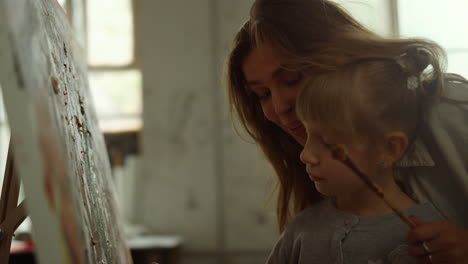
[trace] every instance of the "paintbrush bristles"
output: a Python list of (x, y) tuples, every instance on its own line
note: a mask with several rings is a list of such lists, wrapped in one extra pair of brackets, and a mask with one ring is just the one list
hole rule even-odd
[(348, 156), (347, 153), (346, 148), (344, 145), (340, 144), (335, 144), (337, 145), (332, 145), (331, 144), (330, 149), (334, 158), (340, 160), (340, 161), (344, 161), (347, 160)]

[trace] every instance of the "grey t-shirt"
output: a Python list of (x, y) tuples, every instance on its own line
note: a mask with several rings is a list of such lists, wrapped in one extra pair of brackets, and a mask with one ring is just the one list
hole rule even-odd
[[(337, 210), (331, 199), (326, 199), (311, 207), (306, 209), (289, 224), (278, 240), (268, 259), (266, 264), (287, 264), (334, 263), (338, 264), (345, 263), (374, 264), (395, 263), (417, 263), (417, 259), (410, 256), (407, 249), (406, 238), (409, 228), (396, 214), (389, 214), (377, 216), (358, 216)], [(431, 205), (426, 203), (417, 205), (404, 211), (406, 214), (415, 216), (424, 221), (433, 221), (442, 220), (438, 213)]]

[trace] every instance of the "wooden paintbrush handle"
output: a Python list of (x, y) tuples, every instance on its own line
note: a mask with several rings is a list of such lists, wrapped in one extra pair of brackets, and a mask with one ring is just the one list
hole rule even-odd
[(333, 157), (338, 160), (344, 164), (354, 172), (381, 198), (392, 210), (394, 212), (405, 222), (412, 228), (416, 227), (416, 225), (405, 213), (400, 210), (391, 202), (386, 198), (384, 193), (380, 187), (369, 177), (360, 170), (357, 167), (349, 158), (346, 151), (345, 147), (340, 145), (335, 145), (330, 148), (332, 152)]

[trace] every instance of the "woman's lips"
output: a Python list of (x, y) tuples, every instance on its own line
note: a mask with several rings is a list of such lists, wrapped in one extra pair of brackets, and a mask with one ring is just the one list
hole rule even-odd
[(306, 134), (304, 126), (301, 124), (299, 124), (299, 125), (292, 128), (288, 128), (289, 132), (293, 135), (299, 137), (304, 136)]
[(318, 177), (314, 175), (309, 174), (309, 178), (313, 181), (316, 182), (323, 181), (326, 179)]

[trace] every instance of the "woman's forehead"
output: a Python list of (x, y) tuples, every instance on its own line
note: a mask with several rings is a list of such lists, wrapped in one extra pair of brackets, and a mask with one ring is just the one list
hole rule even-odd
[(243, 63), (242, 68), (245, 77), (247, 81), (258, 81), (273, 76), (278, 69), (281, 69), (281, 65), (279, 57), (274, 49), (271, 45), (265, 43), (255, 47), (252, 50), (246, 57)]

